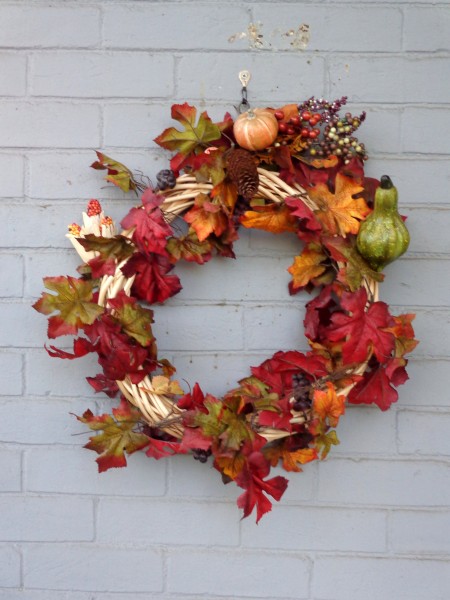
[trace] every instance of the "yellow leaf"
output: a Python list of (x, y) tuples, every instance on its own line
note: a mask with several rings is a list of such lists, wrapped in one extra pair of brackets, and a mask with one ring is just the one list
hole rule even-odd
[(184, 392), (177, 381), (171, 381), (169, 378), (159, 375), (152, 377), (152, 389), (147, 389), (143, 387), (139, 388), (143, 391), (153, 393), (160, 395), (183, 395)]
[(297, 464), (305, 464), (314, 460), (318, 457), (317, 451), (313, 448), (307, 448), (291, 451), (282, 444), (281, 445), (270, 447), (270, 446), (264, 449), (264, 455), (273, 467), (277, 466), (280, 459), (282, 460), (282, 465), (285, 470), (289, 472), (299, 472), (303, 470)]
[(258, 207), (253, 210), (245, 212), (241, 219), (241, 223), (247, 228), (251, 228), (260, 229), (274, 233), (293, 232), (297, 231), (297, 219), (291, 215), (291, 212), (287, 206), (283, 204), (274, 204)]
[(294, 258), (294, 263), (286, 270), (293, 275), (293, 290), (304, 287), (313, 279), (319, 276), (326, 270), (326, 266), (321, 263), (327, 258), (325, 254), (312, 248), (307, 246), (303, 250), (301, 255)]
[(336, 177), (335, 188), (335, 194), (331, 193), (327, 185), (323, 183), (318, 184), (309, 190), (309, 195), (319, 208), (315, 213), (317, 217), (324, 226), (328, 233), (345, 237), (347, 233), (357, 234), (360, 226), (360, 220), (362, 220), (371, 212), (363, 198), (359, 198), (355, 199), (354, 196), (362, 192), (364, 188), (362, 187), (352, 179), (339, 173)]
[(326, 382), (327, 390), (314, 390), (313, 410), (319, 417), (322, 420), (328, 419), (329, 425), (333, 427), (337, 426), (340, 417), (345, 411), (345, 396), (336, 394), (336, 390), (334, 386), (331, 382)]

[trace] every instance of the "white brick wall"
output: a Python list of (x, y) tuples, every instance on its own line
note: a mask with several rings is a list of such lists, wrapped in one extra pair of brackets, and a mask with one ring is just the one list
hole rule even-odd
[[(3, 225), (0, 241), (0, 373), (0, 600), (242, 600), (447, 600), (450, 596), (450, 459), (450, 376), (450, 247), (449, 148), (450, 108), (450, 1), (399, 0), (216, 1), (86, 0), (1, 0), (0, 5), (0, 218)], [(113, 217), (121, 217), (130, 203), (118, 190), (104, 187), (100, 174), (88, 168), (98, 147), (152, 177), (168, 160), (151, 142), (170, 122), (170, 104), (189, 99), (217, 118), (239, 101), (238, 70), (251, 69), (250, 102), (272, 105), (318, 96), (349, 96), (354, 111), (368, 110), (368, 119), (361, 132), (372, 157), (366, 167), (370, 175), (392, 174), (413, 239), (408, 255), (389, 268), (380, 294), (396, 310), (417, 312), (416, 330), (421, 342), (410, 364), (411, 382), (401, 388), (399, 402), (387, 414), (370, 407), (351, 407), (341, 422), (342, 443), (323, 464), (306, 465), (304, 473), (293, 475), (283, 501), (256, 527), (252, 518), (242, 522), (235, 502), (240, 490), (222, 485), (215, 471), (184, 456), (157, 462), (135, 454), (126, 469), (98, 475), (93, 454), (80, 449), (87, 439), (83, 428), (69, 413), (108, 409), (109, 399), (96, 397), (83, 378), (97, 369), (89, 356), (75, 363), (51, 360), (42, 349), (47, 322), (29, 307), (42, 290), (42, 276), (75, 272), (77, 260), (64, 238), (66, 224), (78, 218), (88, 198), (99, 197)], [(156, 312), (159, 346), (188, 381), (199, 379), (208, 391), (219, 395), (275, 349), (306, 346), (300, 326), (306, 297), (288, 297), (286, 269), (296, 248), (295, 238), (245, 231), (237, 247), (239, 262), (217, 260), (204, 267), (179, 266), (184, 292)], [(305, 51), (294, 50), (281, 34), (305, 22), (310, 25), (311, 41)], [(266, 49), (250, 49), (248, 40), (228, 41), (251, 23), (260, 22)]]

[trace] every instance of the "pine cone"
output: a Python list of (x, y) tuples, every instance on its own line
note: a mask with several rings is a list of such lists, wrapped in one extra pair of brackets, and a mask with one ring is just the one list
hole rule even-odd
[(236, 185), (238, 189), (238, 193), (247, 201), (251, 200), (258, 190), (259, 182), (257, 167), (251, 154), (247, 151), (243, 149), (234, 149), (229, 152), (227, 162), (228, 173), (231, 179)]

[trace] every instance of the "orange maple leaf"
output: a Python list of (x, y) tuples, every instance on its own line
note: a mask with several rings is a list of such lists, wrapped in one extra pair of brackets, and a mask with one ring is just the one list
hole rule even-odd
[(233, 211), (235, 205), (237, 200), (238, 194), (236, 184), (228, 180), (224, 180), (214, 186), (210, 193), (211, 197), (216, 199), (223, 205), (231, 211)]
[(300, 255), (294, 258), (294, 263), (286, 270), (293, 275), (293, 281), (292, 285), (295, 290), (304, 287), (313, 279), (319, 276), (326, 270), (326, 266), (322, 264), (322, 261), (327, 258), (325, 254), (315, 249), (314, 245), (310, 245), (305, 247)]
[(356, 198), (352, 197), (362, 192), (364, 188), (362, 187), (352, 179), (339, 173), (336, 177), (335, 188), (335, 194), (331, 193), (327, 185), (323, 183), (318, 184), (309, 190), (309, 195), (319, 208), (315, 213), (318, 218), (330, 234), (345, 237), (347, 233), (357, 234), (360, 226), (360, 220), (362, 220), (371, 212), (363, 198)]
[(295, 232), (298, 227), (296, 218), (291, 215), (291, 212), (285, 204), (277, 204), (276, 203), (263, 206), (256, 206), (253, 210), (245, 212), (241, 219), (241, 223), (247, 228), (261, 229), (272, 233)]
[(232, 455), (220, 455), (215, 458), (215, 462), (219, 467), (222, 473), (229, 477), (233, 480), (240, 474), (245, 464), (245, 457), (241, 453), (237, 453)]
[(295, 451), (290, 451), (283, 445), (270, 447), (264, 448), (264, 457), (270, 462), (271, 466), (275, 467), (281, 458), (283, 468), (289, 472), (299, 472), (303, 470), (297, 464), (305, 464), (314, 460), (318, 457), (317, 451), (313, 448), (309, 448), (299, 449)]
[(187, 213), (184, 216), (185, 221), (191, 224), (197, 235), (200, 242), (204, 241), (212, 232), (219, 237), (228, 227), (228, 218), (220, 206), (211, 202), (208, 195), (200, 193), (195, 200), (194, 207)]
[(345, 411), (345, 396), (341, 395), (337, 395), (335, 387), (331, 382), (326, 382), (327, 390), (315, 390), (314, 392), (313, 411), (323, 420), (328, 419), (330, 426), (335, 427), (338, 425), (339, 418)]

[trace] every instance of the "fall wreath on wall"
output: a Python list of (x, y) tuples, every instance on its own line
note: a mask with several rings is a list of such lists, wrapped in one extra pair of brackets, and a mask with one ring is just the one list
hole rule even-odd
[[(70, 224), (68, 236), (83, 261), (77, 277), (45, 277), (45, 291), (33, 307), (48, 316), (48, 338), (74, 335), (73, 353), (51, 346), (46, 349), (51, 356), (69, 360), (95, 352), (102, 372), (86, 379), (96, 391), (121, 398), (111, 414), (95, 415), (89, 410), (77, 418), (96, 433), (85, 447), (96, 451), (99, 471), (126, 466), (126, 455), (142, 450), (155, 459), (188, 452), (201, 462), (212, 462), (225, 483), (233, 481), (244, 490), (236, 502), (247, 517), (255, 507), (257, 522), (271, 507), (269, 496), (279, 501), (289, 482), (281, 475), (270, 477), (270, 468), (279, 465), (287, 471), (300, 471), (303, 464), (326, 457), (331, 447), (339, 443), (335, 430), (346, 404), (375, 404), (385, 411), (399, 397), (395, 388), (407, 380), (405, 355), (415, 348), (412, 314), (392, 315), (387, 304), (378, 300), (378, 285), (383, 279), (382, 268), (406, 251), (410, 236), (397, 210), (397, 191), (388, 175), (378, 181), (364, 176), (366, 149), (354, 134), (366, 117), (342, 112), (346, 97), (330, 102), (316, 98), (278, 108), (249, 109), (244, 83), (240, 116), (215, 122), (189, 104), (173, 105), (171, 113), (178, 126), (166, 129), (154, 142), (174, 153), (168, 169), (158, 172), (156, 185), (151, 185), (120, 163), (99, 152), (93, 168), (107, 171), (106, 179), (126, 192), (135, 192), (141, 199), (122, 220), (120, 233), (96, 200), (90, 200), (81, 225)], [(198, 382), (184, 390), (174, 378), (175, 366), (159, 355), (152, 331), (153, 312), (149, 306), (164, 302), (182, 289), (174, 268), (180, 259), (203, 265), (215, 255), (234, 259), (233, 246), (240, 226), (277, 233), (294, 232), (299, 239), (299, 251), (288, 270), (292, 276), (288, 292), (293, 295), (305, 290), (313, 295), (307, 304), (304, 328), (310, 351), (280, 350), (251, 371), (220, 399), (203, 391)]]

